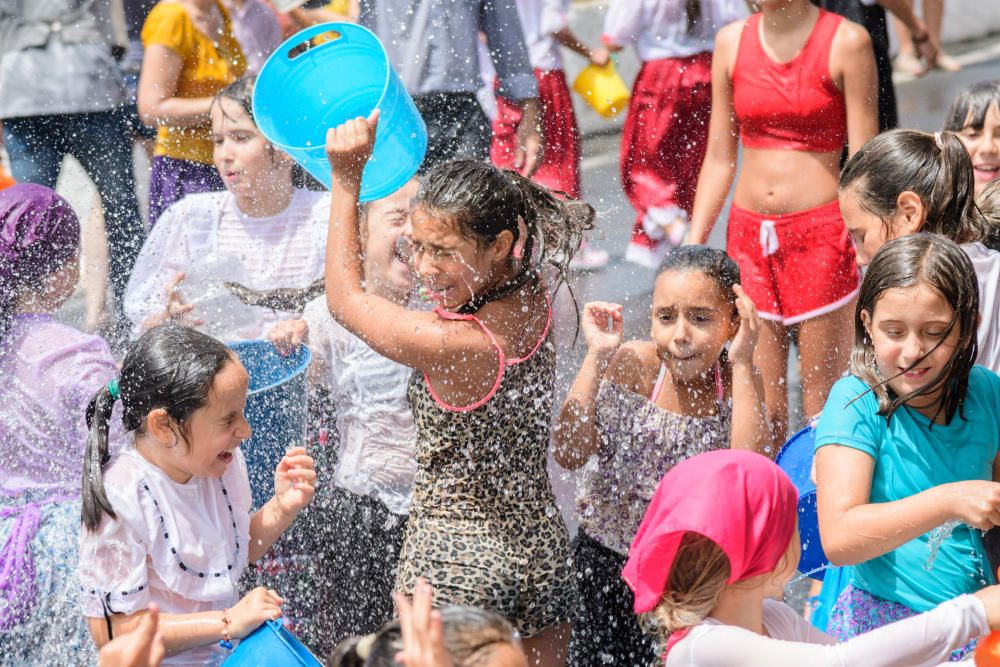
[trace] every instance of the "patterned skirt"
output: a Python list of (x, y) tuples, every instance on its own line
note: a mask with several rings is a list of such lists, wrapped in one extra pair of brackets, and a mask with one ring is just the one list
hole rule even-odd
[[(882, 626), (919, 614), (903, 604), (879, 598), (861, 589), (849, 584), (842, 592), (832, 610), (828, 621), (827, 632), (842, 642)], [(951, 653), (950, 662), (957, 662), (973, 651), (976, 645), (975, 639), (966, 646)]]
[(0, 663), (6, 666), (75, 665), (92, 665), (96, 663), (97, 653), (79, 606), (79, 588), (76, 575), (81, 514), (80, 500), (38, 505), (37, 529), (27, 542), (27, 550), (16, 549), (20, 536), (27, 537), (24, 504), (17, 501), (0, 505), (4, 511), (0, 523), (0, 556), (5, 574), (9, 574), (8, 565), (26, 574), (31, 570), (23, 565), (33, 565), (33, 575), (13, 583), (12, 578), (4, 581), (11, 589), (2, 591), (0, 606), (7, 621), (0, 630)]

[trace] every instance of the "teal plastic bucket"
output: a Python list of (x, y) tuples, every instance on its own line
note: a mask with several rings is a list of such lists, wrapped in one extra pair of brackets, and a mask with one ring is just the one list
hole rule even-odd
[(381, 111), (373, 155), (363, 172), (360, 201), (376, 200), (396, 191), (412, 178), (423, 161), (427, 147), (426, 126), (377, 37), (363, 26), (336, 22), (313, 26), (289, 38), (268, 58), (257, 79), (253, 99), (254, 116), (258, 126), (269, 141), (288, 154), (321, 183), (331, 187), (331, 173), (325, 150), (327, 130), (356, 117), (367, 117), (376, 107)]
[(278, 621), (267, 621), (252, 633), (240, 641), (228, 658), (223, 663), (224, 667), (323, 667), (319, 660)]
[(303, 345), (293, 354), (282, 356), (269, 341), (253, 340), (229, 344), (249, 373), (249, 386), (245, 415), (253, 431), (252, 437), (241, 445), (247, 463), (254, 508), (259, 508), (274, 495), (274, 471), (289, 446), (305, 445), (307, 418), (308, 378), (306, 373), (311, 357), (308, 348)]

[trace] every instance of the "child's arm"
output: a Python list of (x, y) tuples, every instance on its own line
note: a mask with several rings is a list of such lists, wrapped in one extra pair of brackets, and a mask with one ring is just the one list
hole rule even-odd
[(957, 520), (984, 530), (1000, 524), (1000, 484), (990, 481), (974, 480), (944, 484), (896, 501), (881, 503), (870, 503), (871, 483), (876, 460), (868, 453), (846, 446), (827, 444), (816, 451), (816, 478), (818, 515), (823, 548), (831, 563), (838, 566), (858, 564), (885, 554), (950, 520)]
[(706, 242), (722, 208), (735, 176), (738, 147), (738, 125), (735, 119), (732, 100), (733, 94), (730, 68), (742, 29), (742, 23), (733, 23), (720, 30), (716, 37), (712, 65), (712, 104), (706, 153), (698, 179), (689, 235), (690, 243), (700, 244)]
[[(224, 638), (224, 632), (227, 628), (231, 638), (241, 640), (267, 620), (279, 618), (282, 614), (281, 607), (283, 600), (273, 591), (259, 586), (242, 598), (228, 613), (229, 623), (223, 621), (224, 614), (223, 610), (183, 614), (159, 614), (159, 631), (163, 638), (167, 655), (173, 655), (190, 649), (212, 644)], [(110, 615), (114, 638), (135, 631), (149, 612), (144, 609), (131, 614), (114, 614)], [(100, 647), (110, 641), (105, 618), (88, 617), (86, 622), (96, 645)]]
[(328, 131), (326, 151), (333, 170), (332, 199), (325, 271), (327, 305), (334, 318), (381, 355), (404, 365), (431, 373), (448, 373), (455, 365), (456, 357), (462, 359), (461, 372), (469, 377), (495, 377), (497, 366), (496, 350), (481, 329), (474, 322), (445, 320), (432, 312), (413, 311), (364, 290), (362, 286), (363, 275), (362, 256), (358, 227), (358, 202), (362, 171), (371, 155), (374, 144), (378, 115), (377, 110), (370, 119), (357, 118)]
[(753, 354), (759, 334), (760, 321), (753, 303), (746, 295), (740, 286), (736, 285), (733, 289), (737, 296), (736, 305), (740, 318), (740, 327), (730, 347), (728, 358), (732, 373), (732, 415), (731, 448), (752, 450), (770, 457), (774, 457), (773, 437), (764, 399), (764, 384), (761, 374), (753, 363)]
[(609, 365), (622, 344), (623, 330), (622, 305), (600, 302), (585, 303), (581, 326), (588, 351), (561, 409), (553, 434), (554, 458), (559, 465), (567, 469), (577, 469), (586, 463), (599, 449), (599, 435), (596, 422), (596, 401), (602, 380)]
[(249, 559), (251, 563), (256, 562), (287, 529), (299, 513), (313, 498), (316, 476), (313, 459), (307, 454), (305, 447), (292, 447), (279, 462), (275, 472), (275, 495), (253, 515), (250, 525)]

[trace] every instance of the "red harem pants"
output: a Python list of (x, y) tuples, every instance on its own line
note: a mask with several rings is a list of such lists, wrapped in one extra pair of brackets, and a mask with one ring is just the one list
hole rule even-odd
[[(571, 198), (577, 199), (580, 195), (580, 162), (581, 148), (580, 137), (565, 75), (563, 70), (546, 70), (534, 69), (539, 88), (544, 149), (542, 164), (533, 177), (534, 181), (552, 190), (563, 192)], [(516, 132), (521, 119), (521, 109), (516, 104), (498, 95), (497, 99), (498, 113), (492, 124), (491, 160), (497, 167), (513, 169), (516, 156), (517, 143)]]
[(666, 243), (652, 239), (645, 233), (643, 223), (650, 209), (679, 208), (690, 217), (697, 181), (706, 150), (709, 120), (711, 111), (711, 52), (704, 52), (692, 56), (648, 61), (643, 64), (633, 86), (632, 97), (623, 131), (620, 156), (623, 190), (637, 214), (625, 259), (653, 267), (657, 266), (667, 250)]

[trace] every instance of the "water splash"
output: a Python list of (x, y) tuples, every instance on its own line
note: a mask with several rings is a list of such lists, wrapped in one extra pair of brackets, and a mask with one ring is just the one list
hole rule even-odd
[(953, 520), (945, 523), (930, 531), (928, 539), (929, 556), (923, 565), (923, 569), (929, 573), (932, 569), (938, 553), (942, 544), (946, 539), (950, 538), (955, 528), (959, 526), (961, 522)]
[(787, 586), (795, 584), (807, 578), (809, 578), (813, 575), (824, 571), (832, 567), (829, 563), (823, 565), (808, 571), (804, 573), (800, 573), (788, 582)]

